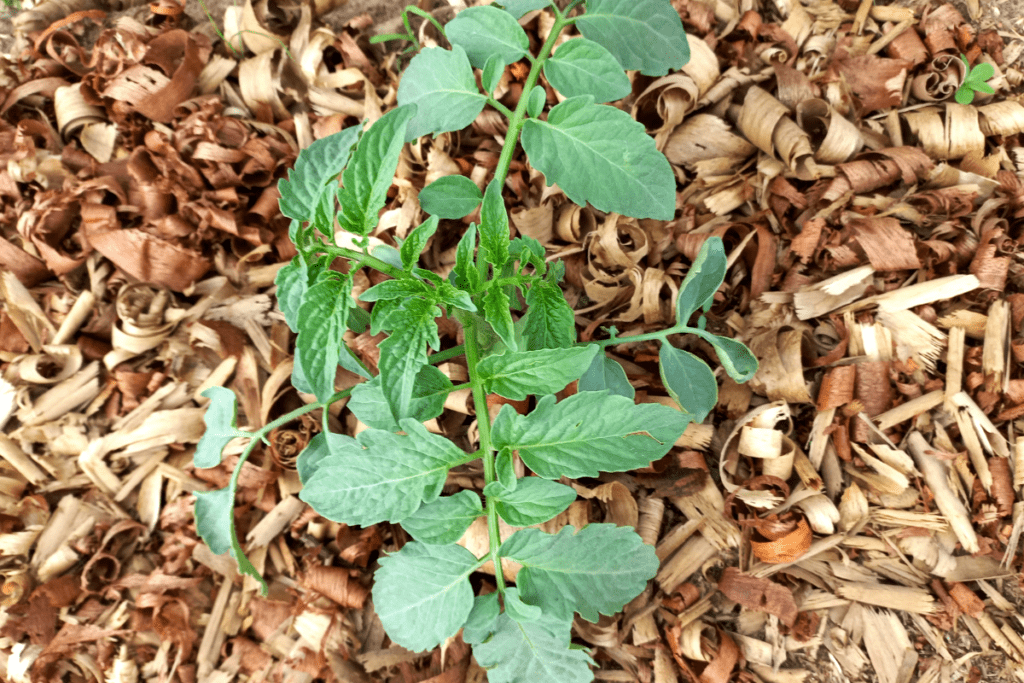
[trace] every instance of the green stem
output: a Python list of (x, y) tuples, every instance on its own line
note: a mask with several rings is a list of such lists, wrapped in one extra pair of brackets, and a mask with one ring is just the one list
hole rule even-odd
[(430, 13), (413, 5), (406, 6), (406, 12), (416, 14), (428, 20), (436, 27), (440, 34), (442, 36), (446, 38), (446, 34), (443, 25)]
[(465, 345), (460, 345), (432, 354), (427, 359), (429, 364), (434, 365), (441, 363), (465, 353)]
[[(495, 456), (491, 442), (491, 427), (484, 387), (477, 375), (476, 368), (480, 360), (480, 348), (478, 343), (476, 325), (470, 316), (461, 317), (464, 327), (466, 355), (478, 426), (480, 441), (479, 455), (482, 459), (484, 469), (485, 485), (496, 480)], [(498, 551), (501, 545), (498, 518), (496, 506), (487, 501), (487, 515), (489, 539), (489, 555), (494, 564), (497, 588), (500, 594), (504, 595), (505, 587), (502, 567)]]
[(524, 84), (517, 106), (509, 121), (509, 126), (500, 158), (496, 169), (495, 178), (498, 179), (499, 186), (503, 186), (521, 131), (526, 119), (526, 110), (530, 92), (536, 84), (543, 66), (561, 32), (565, 27), (574, 23), (575, 19), (567, 19), (552, 5), (556, 15), (556, 21), (549, 35), (532, 64), (531, 69)]
[(514, 116), (514, 112), (497, 100), (492, 97), (488, 97), (487, 103), (500, 112), (507, 118), (511, 118)]
[(588, 342), (578, 342), (576, 346), (583, 346), (591, 344), (596, 344), (602, 348), (615, 345), (653, 340), (664, 340), (668, 335), (675, 334), (692, 333), (697, 331), (685, 325), (676, 325), (676, 326), (655, 332), (623, 337), (617, 336), (613, 338), (605, 340), (596, 340)]
[(340, 257), (350, 259), (353, 263), (353, 268), (357, 268), (363, 265), (367, 265), (396, 279), (406, 279), (412, 277), (410, 274), (370, 255), (354, 250), (346, 248), (333, 246), (324, 246), (321, 250), (334, 257)]

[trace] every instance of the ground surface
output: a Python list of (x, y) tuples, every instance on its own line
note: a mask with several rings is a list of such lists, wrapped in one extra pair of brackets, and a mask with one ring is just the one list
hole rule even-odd
[[(741, 23), (730, 2), (676, 1), (689, 35), (703, 40), (688, 68), (660, 83), (632, 72), (633, 93), (616, 105), (643, 122), (673, 163), (680, 183), (675, 221), (639, 221), (572, 206), (518, 155), (504, 193), (516, 233), (533, 237), (568, 264), (565, 289), (583, 340), (601, 338), (612, 323), (626, 336), (673, 325), (672, 297), (708, 233), (724, 238), (731, 267), (708, 318), (710, 330), (748, 343), (762, 371), (746, 386), (729, 381), (707, 344), (672, 339), (718, 369), (720, 403), (703, 425), (693, 425), (669, 456), (645, 470), (571, 482), (581, 496), (557, 523), (609, 522), (636, 527), (663, 561), (657, 578), (619, 615), (575, 624), (575, 641), (592, 649), (599, 681), (1024, 681), (1024, 615), (1019, 537), (1024, 527), (1024, 335), (1024, 218), (1022, 69), (1024, 2), (968, 2), (901, 2), (912, 14), (905, 27), (928, 42), (894, 54), (874, 43), (905, 15), (879, 15), (854, 31), (860, 1), (757, 2)], [(460, 637), (432, 653), (412, 654), (388, 641), (368, 595), (377, 558), (410, 540), (399, 524), (351, 528), (322, 519), (296, 499), (295, 455), (324, 424), (319, 411), (276, 431), (243, 468), (234, 516), (248, 553), (271, 583), (267, 599), (196, 538), (193, 491), (224, 487), (241, 449), (229, 445), (221, 468), (194, 468), (191, 457), (203, 428), (203, 387), (225, 385), (238, 395), (241, 425), (254, 429), (311, 400), (289, 386), (293, 338), (275, 307), (273, 276), (291, 255), (274, 188), (304, 144), (392, 107), (398, 76), (394, 57), (367, 43), (368, 35), (398, 30), (401, 3), (354, 1), (322, 14), (303, 34), (288, 3), (255, 3), (259, 34), (278, 33), (293, 53), (251, 43), (233, 53), (217, 38), (233, 1), (143, 3), (71, 0), (17, 43), (11, 13), (0, 17), (0, 136), (0, 526), (0, 679), (15, 681), (374, 681), (454, 683), (485, 680)], [(407, 146), (377, 237), (392, 242), (423, 219), (414, 193), (441, 174), (464, 173), (483, 186), (493, 171), (504, 129), (488, 109), (468, 130)], [(996, 97), (946, 112), (955, 88), (941, 53), (994, 61), (1001, 69)], [(641, 401), (672, 402), (658, 372), (656, 342), (613, 347)], [(476, 415), (467, 396), (454, 396), (429, 428), (473, 451)], [(445, 275), (466, 222), (444, 221), (421, 265)], [(450, 473), (444, 493), (482, 489), (483, 473), (471, 464)], [(372, 369), (381, 337), (363, 333), (349, 343)], [(325, 420), (332, 431), (352, 434), (359, 425), (338, 403)], [(56, 102), (56, 87), (80, 83), (102, 96)], [(162, 90), (189, 53), (197, 54), (180, 89)], [(523, 76), (511, 67), (503, 102), (512, 105)], [(457, 324), (441, 324), (445, 349), (460, 342)], [(823, 290), (816, 284), (842, 273), (862, 274)], [(763, 495), (791, 503), (769, 512), (757, 502)], [(474, 590), (493, 591), (493, 576), (477, 574)], [(220, 64), (207, 84), (194, 82), (203, 66)], [(921, 455), (909, 445), (919, 432), (931, 450)], [(536, 45), (542, 25), (524, 22)], [(962, 501), (963, 520), (943, 504)], [(750, 423), (768, 408), (779, 418)], [(457, 384), (461, 367), (444, 367)], [(356, 381), (339, 373), (339, 390)]]

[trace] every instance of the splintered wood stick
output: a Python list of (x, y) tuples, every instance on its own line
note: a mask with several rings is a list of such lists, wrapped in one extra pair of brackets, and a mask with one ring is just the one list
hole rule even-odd
[(965, 550), (973, 554), (979, 551), (978, 540), (966, 509), (948, 484), (948, 469), (944, 462), (926, 452), (932, 448), (920, 433), (915, 431), (908, 436), (907, 444), (926, 482), (934, 494), (937, 507), (946, 519)]

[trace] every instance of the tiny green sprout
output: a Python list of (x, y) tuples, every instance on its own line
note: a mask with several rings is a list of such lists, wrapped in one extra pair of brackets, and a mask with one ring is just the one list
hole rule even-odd
[(972, 69), (965, 55), (959, 55), (965, 66), (966, 72), (965, 78), (955, 94), (955, 98), (958, 103), (966, 105), (972, 103), (975, 92), (994, 93), (994, 89), (986, 82), (994, 76), (995, 71), (993, 66), (988, 63), (980, 63)]

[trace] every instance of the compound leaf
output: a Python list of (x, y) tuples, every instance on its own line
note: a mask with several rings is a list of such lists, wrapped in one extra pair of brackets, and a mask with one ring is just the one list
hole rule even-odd
[(302, 374), (319, 401), (327, 401), (335, 392), (335, 380), (349, 309), (352, 304), (351, 297), (352, 281), (350, 276), (344, 276), (331, 272), (328, 277), (309, 288), (300, 309), (298, 322), (299, 332), (296, 342), (295, 359), (296, 370), (301, 367)]
[(411, 60), (401, 79), (397, 93), (397, 100), (400, 105), (417, 104), (418, 110), (406, 129), (405, 141), (410, 141), (429, 133), (438, 133), (459, 130), (470, 125), (484, 108), (487, 97), (478, 91), (472, 67), (464, 49), (456, 44), (451, 51), (440, 48), (425, 48)]
[(397, 280), (393, 279), (383, 281), (371, 287), (360, 294), (359, 299), (364, 302), (387, 301), (412, 297), (422, 297), (431, 294), (431, 288), (421, 281), (409, 279)]
[(694, 422), (701, 423), (716, 405), (718, 392), (717, 381), (712, 370), (701, 359), (689, 352), (678, 349), (663, 340), (659, 356), (659, 365), (660, 375), (667, 390), (686, 415), (690, 416)]
[(597, 103), (611, 102), (627, 96), (631, 91), (631, 86), (628, 78), (614, 56), (600, 44), (585, 38), (573, 38), (560, 45), (554, 55), (546, 61), (543, 68), (545, 76), (554, 88), (568, 98), (584, 95), (592, 95)]
[(460, 219), (472, 213), (481, 202), (483, 198), (483, 194), (474, 182), (467, 177), (459, 175), (449, 175), (437, 179), (423, 189), (419, 194), (419, 201), (424, 211), (435, 216), (446, 219)]
[(535, 350), (549, 348), (569, 348), (576, 342), (576, 333), (574, 312), (565, 300), (564, 294), (556, 283), (545, 280), (532, 285), (526, 295), (527, 310), (521, 320), (523, 336), (527, 350)]
[(417, 263), (419, 258), (429, 239), (437, 230), (439, 222), (439, 217), (435, 215), (431, 217), (426, 221), (412, 230), (402, 244), (400, 249), (400, 253), (404, 269), (408, 271)]
[(463, 490), (451, 496), (442, 497), (424, 505), (412, 515), (401, 522), (402, 526), (417, 542), (437, 545), (452, 544), (459, 540), (475, 519), (484, 513), (479, 497), (473, 491)]
[(629, 382), (625, 371), (620, 363), (608, 357), (602, 350), (594, 358), (590, 366), (580, 378), (578, 385), (578, 391), (596, 391), (609, 390), (611, 394), (623, 396), (633, 401), (635, 395), (635, 390)]
[(640, 218), (671, 220), (675, 212), (676, 182), (668, 160), (657, 149), (653, 138), (647, 135), (644, 125), (633, 119), (628, 113), (611, 106), (594, 104), (590, 95), (567, 99), (550, 110), (547, 121), (528, 119), (523, 125), (521, 141), (533, 165), (544, 174), (548, 184), (556, 183), (573, 202), (583, 206), (587, 201), (600, 210)]
[(497, 55), (505, 65), (516, 62), (524, 56), (529, 48), (529, 40), (524, 30), (510, 14), (491, 6), (481, 6), (464, 9), (445, 26), (445, 35), (453, 45), (458, 45), (465, 49), (468, 59), (473, 67), (483, 69), (489, 56)]
[(624, 471), (645, 467), (666, 454), (685, 430), (688, 419), (672, 408), (656, 404), (637, 405), (627, 398), (600, 392), (582, 392), (556, 403), (553, 394), (542, 397), (533, 411), (525, 416), (519, 415), (509, 406), (503, 406), (494, 422), (492, 436), (495, 447), (517, 449), (524, 463), (540, 476), (555, 480), (564, 475), (572, 478), (597, 476), (601, 471), (609, 472)]
[(595, 344), (582, 347), (513, 352), (489, 356), (480, 361), (477, 367), (478, 377), (482, 380), (486, 392), (495, 393), (512, 400), (523, 400), (529, 395), (551, 394), (563, 390), (568, 383), (579, 378), (589, 366), (598, 349)]
[(570, 648), (570, 621), (561, 621), (550, 615), (542, 613), (538, 619), (523, 623), (515, 621), (506, 611), (498, 615), (488, 629), (477, 629), (470, 634), (476, 636), (486, 632), (486, 639), (469, 641), (473, 646), (473, 654), (480, 666), (487, 670), (487, 680), (491, 683), (522, 683), (526, 681), (570, 683), (589, 683), (594, 677), (588, 665), (596, 665), (585, 651)]
[(201, 395), (211, 400), (204, 415), (205, 431), (198, 444), (194, 457), (194, 467), (205, 468), (217, 467), (221, 462), (223, 448), (233, 439), (240, 436), (253, 436), (247, 432), (243, 432), (237, 428), (236, 397), (233, 391), (221, 386), (213, 386), (203, 391)]
[(676, 324), (687, 325), (692, 314), (698, 310), (709, 308), (716, 292), (724, 280), (727, 268), (727, 260), (722, 239), (717, 236), (712, 236), (705, 241), (680, 286), (676, 304)]
[(337, 193), (340, 204), (338, 219), (341, 228), (356, 235), (365, 236), (378, 224), (380, 210), (386, 201), (386, 194), (393, 181), (407, 126), (418, 110), (415, 105), (405, 105), (391, 110), (372, 125), (363, 136), (356, 149), (352, 161), (342, 174), (343, 187)]
[(381, 558), (372, 593), (374, 606), (389, 637), (398, 645), (417, 652), (431, 649), (455, 634), (466, 621), (474, 605), (474, 593), (468, 577), (481, 563), (466, 549), (457, 545), (441, 546), (412, 542), (406, 544), (399, 552)]
[(325, 185), (330, 180), (337, 177), (348, 163), (353, 145), (358, 141), (362, 128), (356, 124), (339, 132), (315, 141), (300, 153), (289, 173), (288, 178), (279, 180), (278, 189), (281, 196), (279, 202), (282, 214), (297, 221), (310, 221)]
[(393, 332), (379, 344), (381, 355), (378, 363), (383, 391), (396, 420), (412, 416), (411, 403), (415, 380), (422, 366), (426, 364), (426, 343), (430, 345), (435, 351), (439, 349), (438, 329), (435, 320), (442, 312), (431, 302), (418, 298), (410, 298), (402, 301), (398, 307), (390, 312), (385, 322), (386, 326), (395, 326)]
[(488, 496), (490, 501), (495, 501), (498, 514), (511, 526), (529, 526), (546, 522), (565, 510), (577, 497), (576, 491), (571, 487), (539, 477), (525, 477), (518, 480), (514, 490), (509, 490), (499, 481), (492, 482), (485, 487), (484, 493)]
[(517, 585), (523, 599), (542, 608), (545, 614), (552, 614), (561, 619), (571, 619), (574, 611), (590, 622), (597, 623), (600, 614), (613, 615), (643, 590), (647, 582), (658, 572), (659, 562), (654, 547), (645, 543), (631, 527), (621, 527), (611, 524), (589, 524), (578, 532), (573, 526), (565, 526), (556, 535), (548, 534), (538, 529), (522, 529), (517, 531), (502, 544), (500, 554), (524, 565), (517, 577)]
[(465, 459), (465, 454), (446, 438), (430, 433), (417, 421), (407, 418), (399, 422), (406, 435), (374, 429), (363, 430), (352, 442), (332, 443), (331, 455), (321, 460), (299, 494), (300, 498), (325, 517), (334, 521), (365, 526), (385, 521), (398, 523), (415, 513), (422, 503), (434, 500), (440, 495), (449, 467)]
[(689, 61), (690, 53), (686, 36), (679, 13), (668, 0), (588, 0), (586, 14), (577, 19), (576, 25), (583, 36), (600, 44), (612, 53), (625, 70), (639, 70), (645, 76), (664, 76), (672, 69), (679, 69)]

